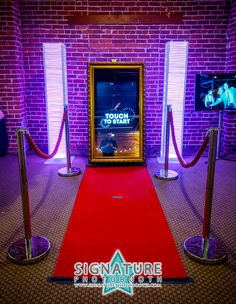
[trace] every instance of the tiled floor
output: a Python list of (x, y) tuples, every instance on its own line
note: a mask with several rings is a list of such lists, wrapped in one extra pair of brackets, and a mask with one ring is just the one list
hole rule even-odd
[[(102, 296), (101, 288), (77, 288), (73, 286), (48, 283), (47, 279), (53, 272), (59, 251), (82, 176), (67, 178), (58, 177), (57, 171), (62, 165), (44, 165), (44, 161), (35, 155), (28, 155), (27, 161), (32, 227), (33, 235), (41, 235), (47, 237), (53, 246), (48, 257), (34, 265), (26, 266), (17, 265), (8, 260), (6, 254), (8, 247), (15, 241), (23, 237), (24, 233), (22, 215), (18, 163), (15, 155), (0, 157), (0, 217), (1, 221), (0, 244), (1, 251), (0, 256), (0, 303), (157, 303), (236, 303), (236, 165), (235, 161), (218, 160), (216, 163), (214, 195), (212, 213), (212, 235), (223, 241), (229, 254), (229, 259), (225, 264), (216, 266), (200, 265), (189, 259), (183, 252), (183, 242), (188, 236), (201, 234), (203, 220), (204, 200), (207, 167), (206, 158), (200, 159), (199, 163), (192, 168), (184, 169), (177, 164), (169, 166), (178, 172), (179, 178), (175, 181), (165, 181), (154, 178), (153, 173), (162, 166), (154, 159), (147, 159), (147, 166), (153, 181), (158, 196), (176, 242), (181, 258), (188, 273), (195, 283), (184, 285), (165, 285), (161, 288), (136, 288), (132, 297), (118, 291), (106, 296)], [(79, 166), (84, 173), (86, 163), (86, 158), (76, 158), (74, 164)]]

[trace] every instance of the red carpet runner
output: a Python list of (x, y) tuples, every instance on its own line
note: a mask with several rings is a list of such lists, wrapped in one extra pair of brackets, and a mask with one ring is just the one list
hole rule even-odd
[(119, 249), (127, 262), (162, 262), (163, 280), (171, 281), (175, 282), (188, 280), (187, 275), (178, 254), (172, 235), (158, 199), (147, 169), (144, 167), (135, 167), (88, 167), (83, 177), (64, 239), (53, 276), (53, 279), (59, 278), (72, 279), (74, 272), (74, 264), (77, 262), (109, 262), (111, 259), (116, 249)]

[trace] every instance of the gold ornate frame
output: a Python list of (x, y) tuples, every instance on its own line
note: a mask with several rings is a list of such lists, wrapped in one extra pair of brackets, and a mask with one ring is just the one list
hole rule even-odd
[[(132, 163), (141, 163), (145, 162), (145, 142), (144, 138), (145, 134), (144, 130), (145, 126), (144, 115), (144, 63), (124, 63), (116, 62), (112, 61), (111, 63), (107, 62), (101, 62), (89, 63), (89, 71), (88, 75), (89, 77), (88, 81), (89, 85), (89, 159), (90, 163), (123, 163), (127, 162)], [(123, 150), (117, 150), (113, 156), (104, 156), (99, 148), (98, 143), (98, 137), (101, 135), (97, 135), (98, 131), (95, 130), (95, 87), (95, 73), (100, 69), (118, 71), (133, 70), (138, 72), (138, 114), (140, 115), (135, 116), (138, 121), (138, 131), (131, 131), (124, 133), (119, 133), (118, 136), (122, 137), (123, 147), (125, 142), (124, 138), (128, 138), (133, 144), (134, 149), (128, 148)]]

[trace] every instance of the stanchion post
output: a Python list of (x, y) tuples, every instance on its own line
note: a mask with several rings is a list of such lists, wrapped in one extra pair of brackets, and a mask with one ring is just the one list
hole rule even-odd
[(166, 127), (165, 146), (165, 150), (164, 163), (164, 167), (165, 175), (169, 174), (168, 173), (169, 165), (169, 149), (170, 133), (170, 127), (169, 112), (172, 110), (170, 105), (167, 105), (167, 109), (166, 122)]
[(19, 166), (20, 180), (22, 203), (23, 214), (24, 226), (25, 238), (17, 241), (10, 246), (8, 250), (8, 257), (14, 262), (20, 264), (31, 264), (36, 262), (40, 260), (48, 254), (50, 249), (50, 243), (46, 238), (38, 236), (33, 236), (32, 238), (31, 229), (30, 208), (28, 186), (26, 164), (25, 150), (24, 141), (24, 134), (26, 134), (26, 130), (22, 129), (18, 129), (16, 132), (17, 134), (18, 156)]
[(160, 179), (169, 180), (174, 180), (178, 178), (178, 173), (172, 170), (169, 170), (169, 152), (170, 134), (170, 127), (169, 112), (172, 111), (171, 106), (172, 105), (167, 105), (166, 108), (166, 116), (165, 135), (165, 146), (164, 165), (164, 169), (158, 170), (158, 171), (154, 173), (154, 176)]
[(218, 126), (218, 131), (217, 146), (217, 151), (216, 158), (217, 160), (221, 158), (221, 141), (222, 125), (222, 121), (223, 117), (222, 110), (219, 111)]
[(65, 126), (66, 144), (66, 153), (67, 163), (67, 167), (62, 168), (58, 170), (58, 175), (65, 177), (69, 177), (78, 175), (82, 172), (81, 171), (79, 168), (73, 167), (71, 165), (71, 160), (70, 147), (70, 143), (69, 124), (69, 119), (68, 108), (68, 104), (64, 104), (64, 110), (66, 113)]
[(26, 250), (26, 254), (30, 259), (31, 255), (31, 226), (30, 213), (29, 198), (28, 185), (26, 169), (25, 157), (24, 138), (24, 130), (23, 130), (18, 129), (17, 132), (18, 155), (19, 164), (20, 176), (21, 193), (22, 199), (22, 207), (23, 211), (24, 227), (25, 234)]
[(205, 202), (204, 219), (202, 236), (194, 236), (189, 238), (185, 240), (184, 245), (184, 251), (189, 257), (198, 262), (204, 264), (217, 264), (223, 262), (227, 260), (227, 255), (225, 247), (221, 241), (217, 239), (210, 237), (211, 214), (212, 212), (212, 202), (214, 186), (215, 166), (217, 144), (217, 140), (218, 128), (213, 128), (209, 130), (210, 141), (209, 139), (210, 144), (208, 158), (208, 166), (206, 187), (205, 196)]

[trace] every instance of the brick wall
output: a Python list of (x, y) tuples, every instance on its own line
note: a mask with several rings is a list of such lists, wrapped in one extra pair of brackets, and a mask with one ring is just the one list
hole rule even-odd
[(24, 101), (24, 75), (22, 55), (21, 33), (20, 28), (20, 13), (18, 1), (4, 0), (0, 2), (0, 25), (1, 29), (0, 34), (0, 61), (1, 65), (0, 72), (0, 109), (4, 112), (8, 131), (9, 141), (9, 152), (16, 152), (16, 140), (15, 129), (26, 126), (26, 109)]
[[(228, 32), (227, 33), (228, 37), (227, 46), (227, 66), (226, 68), (228, 73), (232, 72), (236, 73), (236, 2), (234, 1), (233, 1), (231, 9)], [(225, 153), (229, 153), (236, 152), (236, 113), (234, 112), (228, 112), (228, 110), (224, 116), (223, 123), (223, 150)]]
[[(198, 112), (194, 111), (194, 82), (196, 73), (224, 73), (226, 69), (226, 57), (227, 34), (230, 12), (230, 0), (186, 1), (181, 0), (157, 1), (152, 0), (114, 1), (54, 1), (22, 0), (21, 5), (21, 27), (25, 80), (25, 101), (27, 105), (27, 113), (28, 127), (35, 140), (41, 148), (47, 149), (46, 116), (42, 44), (46, 42), (60, 42), (65, 43), (67, 50), (69, 101), (71, 142), (72, 151), (82, 154), (88, 154), (88, 103), (87, 80), (87, 63), (97, 61), (110, 61), (113, 57), (123, 62), (144, 62), (146, 68), (145, 72), (146, 98), (146, 144), (147, 154), (157, 155), (160, 149), (162, 112), (165, 43), (171, 40), (189, 40), (189, 58), (187, 79), (184, 133), (184, 149), (198, 149), (209, 127), (217, 125), (218, 113)], [(174, 25), (68, 25), (67, 17), (76, 12), (92, 13), (131, 12), (173, 12), (171, 11), (183, 12), (183, 24)]]

